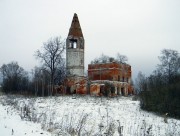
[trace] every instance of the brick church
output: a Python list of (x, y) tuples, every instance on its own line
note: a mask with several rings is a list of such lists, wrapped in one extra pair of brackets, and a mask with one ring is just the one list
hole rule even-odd
[(103, 63), (89, 64), (88, 67), (88, 77), (84, 77), (85, 70), (84, 72), (85, 67), (84, 64), (85, 58), (84, 60), (85, 48), (85, 41), (77, 14), (75, 13), (72, 20), (71, 26), (69, 30), (68, 36), (66, 40), (66, 65), (67, 77), (65, 81), (66, 90), (65, 90), (67, 94), (87, 94), (99, 96), (102, 95), (114, 96), (118, 95), (122, 95), (126, 96), (134, 93), (133, 88), (131, 84), (131, 75), (132, 77), (131, 67), (129, 64), (121, 63), (114, 61)]

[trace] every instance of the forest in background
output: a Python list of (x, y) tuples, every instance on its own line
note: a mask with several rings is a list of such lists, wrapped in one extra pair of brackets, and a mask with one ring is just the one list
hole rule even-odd
[(139, 73), (136, 80), (136, 90), (140, 99), (140, 104), (141, 108), (148, 111), (152, 111), (158, 113), (170, 116), (171, 117), (180, 118), (180, 57), (178, 52), (174, 50), (168, 49), (166, 49), (162, 50), (161, 55), (158, 57), (161, 63), (157, 65), (157, 69), (149, 76), (147, 77), (141, 72), (139, 72)]

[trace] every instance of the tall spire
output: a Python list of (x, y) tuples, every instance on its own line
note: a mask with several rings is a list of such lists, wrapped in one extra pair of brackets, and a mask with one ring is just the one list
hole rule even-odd
[(79, 37), (83, 37), (83, 35), (80, 24), (78, 18), (77, 14), (75, 12), (73, 18), (71, 25), (71, 27), (70, 27), (68, 36), (74, 36)]

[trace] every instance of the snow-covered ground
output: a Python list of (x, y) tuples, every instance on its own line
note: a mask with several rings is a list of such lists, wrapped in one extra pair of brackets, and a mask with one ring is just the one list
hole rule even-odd
[(120, 133), (124, 136), (180, 136), (180, 120), (168, 118), (168, 123), (164, 123), (164, 118), (148, 112), (142, 111), (139, 106), (139, 101), (132, 101), (132, 97), (102, 98), (86, 96), (65, 96), (53, 97), (39, 98), (27, 98), (20, 96), (7, 96), (3, 95), (5, 96), (0, 96), (0, 131), (0, 136), (7, 136), (12, 134), (12, 128), (15, 134), (19, 136), (24, 135), (42, 135), (58, 135), (69, 136), (73, 135), (88, 136), (98, 136), (102, 135), (115, 136), (119, 136)]
[[(0, 136), (12, 136), (10, 135), (19, 136), (25, 136), (23, 135), (30, 136), (42, 136), (42, 135), (46, 136), (50, 136), (51, 134), (46, 131), (44, 131), (41, 129), (41, 125), (39, 124), (27, 121), (22, 121), (17, 111), (12, 108), (14, 107), (8, 106), (3, 106), (1, 103), (0, 105)], [(0, 97), (1, 100), (3, 98), (1, 97)]]

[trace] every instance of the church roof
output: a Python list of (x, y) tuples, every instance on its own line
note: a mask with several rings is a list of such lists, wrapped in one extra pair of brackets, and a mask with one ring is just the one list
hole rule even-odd
[(80, 24), (78, 18), (77, 14), (75, 12), (73, 18), (71, 25), (71, 27), (70, 27), (68, 36), (74, 36), (79, 37), (83, 37), (83, 35)]

